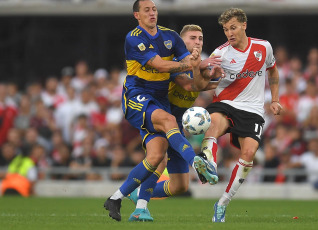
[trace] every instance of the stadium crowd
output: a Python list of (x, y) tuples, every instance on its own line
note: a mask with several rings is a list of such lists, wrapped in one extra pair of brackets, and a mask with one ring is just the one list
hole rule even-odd
[[(111, 169), (134, 166), (143, 160), (144, 154), (139, 133), (124, 119), (121, 107), (121, 99), (122, 85), (126, 75), (125, 70), (115, 67), (109, 70), (103, 69), (91, 71), (87, 62), (81, 60), (73, 67), (64, 67), (61, 72), (61, 76), (50, 76), (46, 78), (44, 84), (37, 82), (27, 82), (24, 89), (19, 89), (18, 85), (7, 79), (0, 82), (0, 167), (7, 167), (13, 158), (19, 154), (29, 155), (40, 144), (43, 148), (43, 152), (36, 162), (39, 169), (46, 169), (62, 167), (73, 169), (88, 169), (92, 168)], [(269, 86), (266, 89), (265, 108), (267, 112), (265, 116), (266, 123), (263, 128), (263, 141), (256, 156), (257, 167), (262, 168), (278, 169), (277, 174), (257, 178), (258, 181), (283, 183), (288, 180), (284, 172), (289, 169), (300, 168), (307, 170), (310, 174), (292, 178), (297, 182), (308, 181), (318, 186), (318, 48), (312, 48), (308, 50), (307, 60), (302, 60), (296, 56), (290, 56), (284, 47), (276, 47), (274, 51), (280, 76), (280, 104), (285, 108), (281, 116), (275, 116), (268, 110), (271, 102)], [(220, 138), (218, 151), (219, 167), (231, 169), (237, 160), (238, 150), (231, 146), (227, 135)], [(103, 179), (99, 173), (71, 174), (63, 173), (59, 174), (50, 174), (51, 179), (87, 179), (92, 180)], [(194, 105), (205, 107), (211, 100), (213, 96), (213, 91), (209, 91), (201, 93)], [(199, 152), (202, 136), (189, 136), (190, 142), (198, 153)], [(126, 174), (119, 171), (115, 171), (109, 175), (111, 180), (120, 180), (125, 178)]]

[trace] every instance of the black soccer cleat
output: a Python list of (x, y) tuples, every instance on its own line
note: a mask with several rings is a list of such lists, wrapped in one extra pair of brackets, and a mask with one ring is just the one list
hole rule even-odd
[[(207, 181), (205, 177), (200, 173), (199, 173), (197, 169), (196, 170), (196, 171), (201, 182), (203, 184), (207, 183)], [(201, 152), (198, 154), (196, 155), (203, 157), (206, 161), (207, 159), (206, 155), (202, 152)]]
[(109, 210), (109, 216), (114, 219), (118, 221), (121, 221), (121, 216), (120, 212), (121, 204), (122, 200), (120, 199), (114, 200), (109, 198), (105, 201), (104, 206), (104, 208), (107, 210)]

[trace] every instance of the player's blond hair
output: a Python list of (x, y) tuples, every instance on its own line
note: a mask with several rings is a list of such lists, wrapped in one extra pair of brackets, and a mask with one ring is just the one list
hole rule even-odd
[(182, 29), (180, 33), (181, 38), (186, 32), (191, 31), (198, 31), (202, 32), (202, 28), (200, 26), (193, 24), (187, 24), (189, 25), (185, 25)]
[(222, 26), (223, 25), (229, 21), (234, 17), (236, 17), (238, 21), (242, 23), (247, 22), (247, 17), (245, 13), (242, 9), (236, 8), (230, 8), (223, 12), (218, 19), (218, 23)]

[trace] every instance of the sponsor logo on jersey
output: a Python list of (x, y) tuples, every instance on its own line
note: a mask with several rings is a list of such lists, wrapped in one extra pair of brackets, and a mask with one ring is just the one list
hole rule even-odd
[(236, 62), (233, 58), (230, 63), (231, 64), (235, 64)]
[(141, 42), (138, 46), (138, 47), (140, 51), (144, 51), (146, 48), (144, 44), (142, 43)]
[(149, 47), (150, 49), (154, 49), (154, 48), (151, 43)]
[(142, 66), (141, 69), (141, 70), (145, 71), (149, 73), (158, 73), (160, 72), (156, 69), (151, 67), (152, 66), (147, 65), (146, 66)]
[(170, 40), (166, 41), (164, 41), (164, 44), (166, 48), (170, 50), (172, 47), (172, 41)]
[(230, 73), (230, 79), (239, 79), (246, 78), (248, 77), (253, 78), (257, 76), (262, 76), (262, 71), (258, 71), (254, 72), (255, 71), (249, 71), (248, 68), (245, 72), (234, 74), (236, 73)]
[(254, 51), (254, 55), (256, 59), (256, 60), (260, 62), (262, 59), (262, 51), (258, 50), (259, 51)]
[(192, 96), (185, 95), (175, 90), (173, 93), (173, 96), (177, 97), (182, 100), (189, 101), (195, 101), (196, 98), (194, 97), (190, 97)]

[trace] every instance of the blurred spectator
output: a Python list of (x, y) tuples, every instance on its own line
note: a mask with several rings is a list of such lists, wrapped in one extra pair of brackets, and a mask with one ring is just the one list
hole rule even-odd
[(14, 124), (14, 120), (18, 112), (15, 104), (13, 100), (7, 97), (7, 86), (4, 84), (0, 84), (0, 147), (5, 141), (6, 143), (8, 131), (12, 128)]
[(21, 93), (19, 92), (18, 87), (15, 83), (11, 82), (7, 84), (7, 94), (8, 98), (9, 98), (14, 101), (14, 102), (17, 106), (20, 102), (21, 97)]
[(316, 189), (318, 189), (317, 184), (318, 186), (318, 139), (317, 137), (310, 140), (309, 139), (308, 146), (308, 152), (305, 152), (300, 158), (300, 164), (304, 166), (305, 170), (307, 171), (308, 181), (315, 186)]
[(280, 102), (284, 109), (283, 109), (281, 114), (282, 118), (280, 119), (284, 120), (284, 123), (287, 123), (291, 125), (296, 125), (296, 108), (298, 103), (299, 97), (298, 93), (297, 93), (294, 81), (290, 78), (286, 78), (285, 89), (285, 93), (280, 96)]
[(59, 94), (57, 90), (58, 84), (58, 80), (56, 77), (52, 76), (50, 76), (50, 77), (46, 79), (45, 88), (42, 92), (41, 94), (41, 98), (44, 104), (47, 108), (56, 108), (62, 103), (65, 101), (65, 96), (61, 94)]
[[(71, 155), (70, 150), (67, 145), (63, 144), (60, 145), (56, 147), (58, 148), (55, 149), (54, 156), (53, 160), (52, 167), (57, 168), (62, 168), (60, 167), (68, 168), (70, 164), (71, 160)], [(52, 173), (51, 176), (52, 179), (61, 179), (65, 180), (66, 179), (70, 179), (72, 176), (67, 173)]]
[(297, 108), (297, 121), (301, 123), (303, 123), (305, 120), (309, 115), (312, 108), (316, 105), (318, 105), (318, 94), (317, 87), (314, 81), (313, 80), (309, 80), (308, 82), (307, 80), (307, 87), (305, 93), (305, 94), (300, 96)]
[[(9, 164), (16, 155), (16, 153), (15, 146), (13, 144), (9, 143), (4, 143), (6, 144), (2, 145), (0, 153), (0, 167), (3, 166), (8, 166)], [(0, 177), (1, 179), (1, 175)]]
[(71, 81), (71, 86), (75, 89), (77, 93), (80, 93), (87, 85), (89, 83), (90, 73), (89, 67), (87, 62), (83, 60), (81, 60), (77, 62), (75, 66), (75, 76)]
[(26, 197), (31, 196), (29, 195), (34, 195), (34, 186), (38, 178), (37, 164), (40, 159), (44, 157), (45, 151), (43, 147), (39, 145), (34, 145), (31, 150), (30, 155), (21, 154), (17, 156), (13, 159), (9, 165), (7, 173), (5, 177), (2, 181), (2, 185), (1, 187), (3, 195), (20, 195)]
[(27, 94), (29, 97), (31, 101), (31, 103), (35, 103), (33, 102), (40, 100), (38, 99), (42, 99), (41, 98), (42, 87), (40, 83), (36, 82), (34, 82), (30, 83), (27, 87)]
[(57, 93), (61, 95), (62, 95), (67, 98), (67, 88), (71, 87), (71, 81), (73, 77), (74, 73), (74, 69), (72, 67), (66, 66), (68, 67), (64, 67), (61, 71), (61, 80), (58, 84), (57, 89)]
[(32, 116), (31, 103), (30, 99), (28, 95), (25, 94), (21, 96), (21, 98), (18, 109), (18, 113), (15, 119), (14, 123), (14, 127), (22, 131), (24, 131), (28, 128), (30, 127), (31, 119)]

